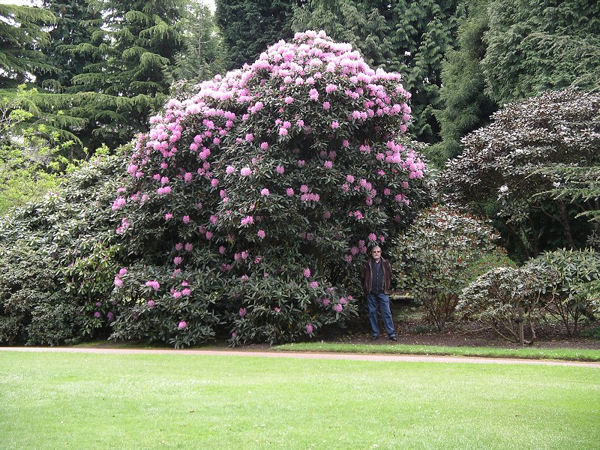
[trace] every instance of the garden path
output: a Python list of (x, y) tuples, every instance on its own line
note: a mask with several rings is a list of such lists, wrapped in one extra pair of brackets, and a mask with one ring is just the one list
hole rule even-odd
[(362, 361), (407, 362), (466, 363), (475, 364), (516, 364), (566, 366), (594, 367), (600, 369), (600, 363), (596, 362), (570, 361), (502, 358), (444, 356), (412, 355), (368, 354), (317, 352), (286, 352), (271, 350), (260, 351), (252, 350), (203, 350), (185, 349), (181, 350), (169, 349), (139, 349), (105, 348), (63, 347), (0, 347), (0, 351), (43, 352), (87, 353), (98, 354), (170, 354), (193, 355), (250, 357), (284, 358), (313, 359), (351, 360)]

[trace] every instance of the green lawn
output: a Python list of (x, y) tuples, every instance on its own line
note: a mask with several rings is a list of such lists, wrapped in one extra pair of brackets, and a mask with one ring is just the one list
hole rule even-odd
[(0, 350), (0, 448), (273, 448), (597, 448), (600, 441), (600, 369), (581, 367), (440, 363), (405, 363), (331, 360), (279, 359), (242, 356), (85, 354), (8, 352)]
[(507, 358), (542, 359), (576, 360), (587, 361), (600, 361), (600, 350), (591, 349), (563, 348), (552, 349), (527, 347), (514, 349), (490, 347), (459, 347), (391, 344), (384, 345), (314, 342), (282, 344), (274, 349), (284, 351), (321, 352), (366, 353), (412, 354), (427, 355), (478, 356), (480, 357)]

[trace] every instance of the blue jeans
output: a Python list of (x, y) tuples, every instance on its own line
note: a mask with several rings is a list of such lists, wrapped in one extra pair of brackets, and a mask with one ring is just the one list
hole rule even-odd
[(380, 309), (385, 329), (389, 337), (395, 336), (395, 332), (391, 313), (389, 296), (383, 293), (379, 294), (375, 294), (369, 293), (367, 296), (367, 302), (369, 314), (369, 319), (372, 331), (374, 337), (378, 337), (380, 333), (378, 325), (378, 309)]

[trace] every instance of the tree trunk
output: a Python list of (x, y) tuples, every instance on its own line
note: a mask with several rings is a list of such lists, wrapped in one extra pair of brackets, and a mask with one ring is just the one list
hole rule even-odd
[(560, 220), (563, 230), (566, 239), (571, 249), (575, 248), (574, 240), (572, 234), (567, 212), (566, 207), (563, 201), (559, 200), (557, 202), (559, 207), (560, 215)]

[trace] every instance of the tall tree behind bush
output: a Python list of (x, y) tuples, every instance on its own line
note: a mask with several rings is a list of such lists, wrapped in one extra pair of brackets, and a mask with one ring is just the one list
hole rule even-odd
[(88, 94), (89, 103), (80, 102), (78, 115), (87, 118), (93, 126), (91, 132), (93, 139), (90, 145), (94, 148), (102, 143), (114, 147), (132, 138), (136, 132), (144, 131), (149, 113), (159, 109), (165, 101), (171, 83), (175, 57), (182, 45), (178, 22), (181, 15), (181, 0), (159, 1), (144, 1), (138, 0), (120, 1), (104, 0), (99, 4), (104, 20), (102, 29), (93, 36), (93, 49), (87, 46), (81, 47), (80, 51), (99, 55), (98, 61), (87, 64), (83, 73), (74, 76), (72, 81)]
[(291, 20), (294, 6), (299, 6), (303, 0), (279, 0), (275, 1), (259, 0), (216, 0), (216, 11), (215, 16), (222, 33), (227, 49), (229, 63), (227, 69), (241, 68), (243, 64), (252, 62), (270, 45), (280, 40), (292, 37)]
[(489, 9), (489, 28), (484, 37), (487, 48), (482, 64), (486, 80), (488, 94), (499, 104), (536, 95), (546, 90), (575, 86), (585, 90), (598, 89), (600, 85), (600, 74), (598, 70), (598, 61), (600, 57), (600, 3), (594, 0), (580, 0), (557, 2), (542, 2), (531, 0), (492, 0)]

